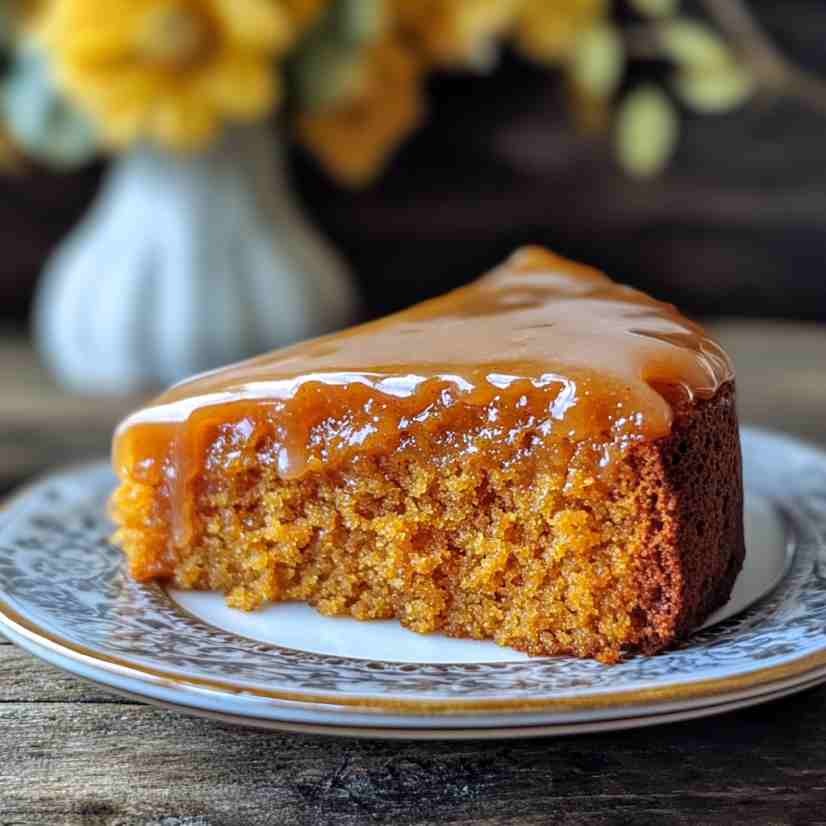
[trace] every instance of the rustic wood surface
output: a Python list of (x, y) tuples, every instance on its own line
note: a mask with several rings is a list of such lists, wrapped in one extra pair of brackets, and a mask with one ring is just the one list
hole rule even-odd
[[(710, 824), (826, 824), (826, 686), (766, 705), (716, 718), (621, 733), (511, 742), (423, 743), (375, 742), (247, 731), (124, 700), (29, 656), (0, 637), (0, 826), (245, 826), (249, 824), (463, 824)], [(0, 351), (0, 438), (0, 466), (21, 477), (40, 465), (103, 451), (120, 403), (64, 398), (47, 380), (24, 342), (11, 338)], [(746, 420), (780, 427), (826, 443), (826, 380), (826, 328), (745, 324), (718, 325), (718, 332), (738, 360), (741, 412)]]
[(119, 420), (138, 405), (140, 400), (136, 398), (90, 398), (69, 394), (61, 390), (40, 363), (36, 353), (26, 338), (17, 331), (0, 328), (0, 495), (8, 493), (22, 480), (53, 467), (105, 456), (108, 450), (113, 429)]
[(826, 687), (784, 700), (719, 718), (615, 734), (497, 743), (390, 743), (252, 732), (112, 698), (105, 692), (34, 659), (9, 644), (0, 644), (0, 822), (4, 826), (138, 826), (240, 826), (244, 824), (486, 824), (535, 824), (557, 822), (577, 824), (826, 824)]

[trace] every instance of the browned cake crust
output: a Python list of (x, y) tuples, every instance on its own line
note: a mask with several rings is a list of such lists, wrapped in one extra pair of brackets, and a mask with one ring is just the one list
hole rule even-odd
[[(125, 481), (113, 498), (113, 513), (120, 527), (116, 537), (129, 557), (132, 574), (140, 579), (167, 578), (181, 587), (221, 590), (234, 607), (250, 610), (267, 601), (303, 600), (325, 613), (366, 619), (395, 617), (412, 630), (492, 640), (535, 655), (570, 654), (613, 661), (629, 650), (653, 653), (686, 636), (727, 600), (744, 558), (741, 464), (733, 384), (727, 383), (711, 399), (677, 405), (671, 435), (630, 448), (607, 487), (570, 462), (550, 469), (528, 459), (503, 464), (481, 457), (445, 463), (413, 451), (360, 457), (337, 469), (312, 472), (299, 479), (283, 480), (255, 458), (268, 448), (264, 438), (230, 474), (224, 461), (208, 462), (194, 481), (196, 535), (182, 547), (172, 547), (169, 503), (163, 487)], [(209, 451), (221, 450), (220, 438)]]
[(712, 399), (678, 408), (672, 432), (669, 437), (637, 447), (629, 457), (640, 473), (639, 504), (640, 519), (647, 525), (647, 540), (641, 553), (640, 580), (643, 593), (641, 607), (647, 617), (638, 647), (645, 653), (653, 653), (686, 636), (727, 601), (745, 558), (741, 454), (733, 384), (724, 385)]

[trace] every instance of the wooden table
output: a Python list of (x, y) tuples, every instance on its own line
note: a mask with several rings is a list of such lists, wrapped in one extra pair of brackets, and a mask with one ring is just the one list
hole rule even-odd
[(816, 689), (793, 698), (714, 719), (606, 735), (500, 743), (401, 744), (257, 733), (122, 701), (38, 661), (8, 644), (0, 646), (0, 822), (4, 826), (116, 826), (234, 826), (244, 824), (447, 824), (677, 824), (783, 824), (826, 823), (826, 689)]
[[(714, 824), (735, 825), (826, 823), (826, 686), (761, 707), (704, 720), (615, 734), (496, 743), (388, 743), (260, 733), (229, 727), (123, 700), (37, 660), (0, 639), (0, 826), (234, 826), (244, 824), (489, 824)], [(826, 332), (817, 328), (722, 325), (719, 332), (738, 358), (742, 418), (762, 424), (778, 424), (826, 444)], [(97, 422), (86, 429), (88, 440), (67, 451), (73, 455), (101, 447), (119, 403), (88, 404), (88, 419), (79, 400), (53, 403), (60, 399), (18, 340), (13, 370), (0, 346), (0, 383), (5, 390), (16, 381), (16, 410), (0, 405), (0, 429), (7, 430), (26, 415), (24, 384), (37, 387), (32, 404), (42, 412), (37, 428), (54, 428), (43, 411), (50, 406), (62, 411), (65, 422)], [(797, 399), (786, 403), (782, 422), (778, 422), (778, 395)], [(22, 447), (16, 458), (21, 474), (25, 463)], [(67, 449), (53, 455), (62, 461)]]
[(6, 493), (25, 479), (54, 467), (105, 456), (108, 452), (112, 431), (118, 421), (139, 403), (138, 398), (87, 398), (63, 392), (40, 363), (32, 347), (21, 333), (0, 328), (0, 494)]

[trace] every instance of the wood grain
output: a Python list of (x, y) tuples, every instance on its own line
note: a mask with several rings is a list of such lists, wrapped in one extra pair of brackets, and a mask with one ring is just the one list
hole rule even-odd
[(617, 734), (501, 743), (401, 744), (251, 732), (116, 699), (5, 644), (0, 649), (0, 826), (144, 826), (234, 826), (244, 824), (470, 824), (489, 826), (559, 822), (575, 824), (777, 824), (826, 823), (826, 689), (818, 689), (779, 702), (714, 719)]
[(57, 668), (51, 667), (0, 637), (0, 703), (107, 703), (124, 701), (90, 683), (84, 681)]

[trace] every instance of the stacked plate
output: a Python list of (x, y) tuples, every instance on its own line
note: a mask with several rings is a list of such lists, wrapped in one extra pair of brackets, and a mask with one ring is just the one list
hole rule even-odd
[(19, 495), (0, 518), (0, 631), (35, 655), (117, 692), (196, 714), (255, 727), (377, 737), (421, 738), (514, 737), (620, 729), (714, 714), (784, 696), (826, 680), (826, 454), (792, 439), (765, 431), (745, 429), (743, 439), (747, 494), (746, 517), (747, 561), (729, 604), (680, 647), (654, 657), (633, 657), (613, 666), (567, 658), (530, 658), (492, 644), (412, 634), (393, 622), (366, 623), (322, 617), (303, 605), (278, 605), (249, 615), (227, 609), (218, 595), (174, 592), (134, 582), (124, 575), (120, 552), (109, 544), (105, 502), (115, 482), (106, 464), (86, 466), (44, 479)]

